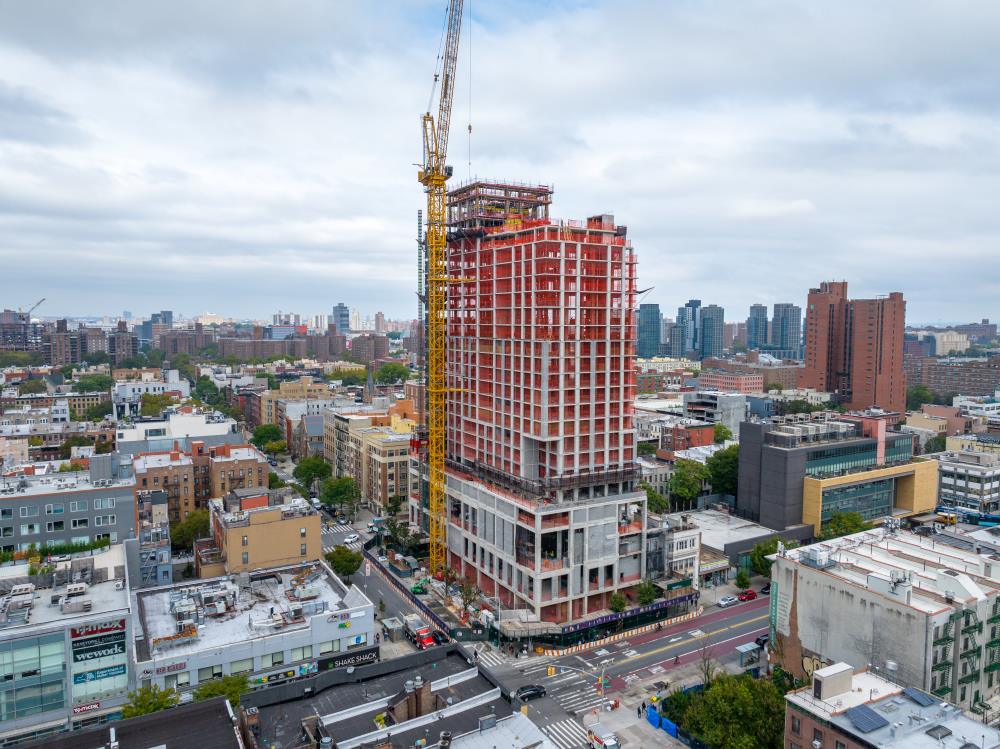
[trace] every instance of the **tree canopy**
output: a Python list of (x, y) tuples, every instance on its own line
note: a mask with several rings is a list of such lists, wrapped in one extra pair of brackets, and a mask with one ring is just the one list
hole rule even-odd
[(867, 523), (859, 513), (855, 512), (833, 512), (830, 518), (822, 523), (822, 529), (821, 538), (825, 540), (839, 537), (866, 530), (872, 527), (871, 524)]
[[(756, 544), (750, 551), (750, 560), (751, 568), (756, 574), (769, 577), (772, 563), (772, 562), (765, 557), (777, 553), (777, 545), (780, 540), (776, 535), (766, 541)], [(786, 549), (794, 548), (799, 545), (793, 540), (787, 540), (783, 542)]]
[(409, 368), (402, 364), (390, 362), (381, 366), (374, 374), (374, 379), (381, 384), (390, 384), (402, 381), (403, 383), (409, 378), (410, 374)]
[(739, 445), (731, 445), (716, 452), (707, 459), (705, 466), (709, 474), (709, 479), (714, 493), (736, 496), (738, 484), (739, 456)]
[(657, 514), (661, 514), (669, 511), (669, 504), (667, 500), (648, 483), (642, 482), (639, 487), (645, 490), (647, 497), (647, 507), (649, 511)]
[(643, 456), (655, 455), (657, 449), (655, 443), (649, 442), (639, 442), (637, 445), (637, 449), (638, 455)]
[(262, 449), (266, 443), (282, 439), (283, 435), (278, 426), (274, 424), (261, 424), (254, 429), (252, 434), (251, 441), (258, 448)]
[(174, 403), (174, 398), (167, 394), (163, 394), (143, 393), (140, 398), (140, 415), (153, 417), (161, 415), (163, 411)]
[(635, 587), (636, 599), (640, 605), (645, 605), (655, 602), (660, 596), (660, 590), (658, 586), (649, 579), (644, 579)]
[(94, 437), (79, 435), (73, 435), (64, 439), (59, 448), (59, 458), (65, 460), (71, 457), (73, 447), (88, 446), (94, 444)]
[(206, 537), (209, 533), (209, 510), (203, 508), (191, 511), (184, 520), (171, 525), (170, 531), (171, 537), (171, 545), (176, 548), (191, 550), (195, 540)]
[(248, 678), (246, 674), (237, 675), (229, 675), (200, 684), (194, 692), (194, 699), (199, 701), (221, 696), (226, 697), (233, 708), (239, 707), (241, 696), (249, 690)]
[(74, 390), (81, 393), (88, 392), (109, 392), (114, 385), (114, 381), (112, 377), (102, 374), (81, 375), (74, 384)]
[(612, 612), (619, 613), (623, 612), (627, 605), (627, 600), (621, 592), (616, 591), (611, 596), (609, 602), (609, 607)]
[(784, 699), (780, 691), (770, 680), (757, 680), (748, 675), (719, 674), (702, 693), (694, 698), (683, 714), (680, 725), (709, 746), (731, 749), (780, 749), (783, 741), (784, 711)]
[(112, 413), (114, 404), (110, 401), (104, 401), (93, 406), (88, 407), (84, 414), (84, 418), (89, 421), (101, 421)]
[(152, 713), (172, 707), (179, 703), (179, 694), (174, 689), (162, 689), (155, 684), (140, 688), (128, 694), (129, 701), (122, 707), (122, 717), (127, 719)]
[(310, 456), (302, 459), (293, 471), (293, 476), (302, 484), (311, 490), (313, 486), (313, 482), (318, 479), (322, 481), (330, 477), (332, 472), (331, 466), (322, 457), (318, 456)]
[(715, 424), (713, 429), (714, 437), (714, 444), (722, 444), (727, 441), (733, 439), (733, 433), (731, 429), (723, 423), (720, 422)]
[(348, 477), (328, 478), (323, 484), (319, 498), (324, 504), (339, 507), (347, 514), (352, 515), (360, 498), (360, 491), (355, 479)]
[(18, 386), (18, 395), (25, 395), (47, 393), (47, 385), (44, 379), (40, 378), (33, 378), (21, 382)]
[(704, 482), (708, 480), (709, 476), (707, 468), (699, 462), (685, 459), (676, 461), (669, 483), (670, 497), (675, 500), (674, 509), (689, 509), (693, 504), (702, 491)]
[(342, 578), (346, 581), (358, 570), (363, 560), (363, 556), (361, 553), (352, 551), (345, 546), (336, 546), (332, 551), (325, 554), (325, 559), (338, 576)]
[(927, 454), (941, 452), (946, 449), (946, 435), (936, 435), (927, 440), (923, 447), (923, 453)]

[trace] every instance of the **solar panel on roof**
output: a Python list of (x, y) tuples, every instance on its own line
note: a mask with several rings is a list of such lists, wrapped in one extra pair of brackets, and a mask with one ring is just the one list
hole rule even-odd
[(847, 710), (846, 714), (856, 729), (862, 733), (868, 733), (883, 727), (889, 725), (889, 721), (877, 713), (872, 709), (866, 705), (860, 705)]
[(929, 706), (935, 703), (937, 701), (930, 696), (914, 688), (907, 687), (903, 691), (904, 694), (919, 705), (924, 706)]

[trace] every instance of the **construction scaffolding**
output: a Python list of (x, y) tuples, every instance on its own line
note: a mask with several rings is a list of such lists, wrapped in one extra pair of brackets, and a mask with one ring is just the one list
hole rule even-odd
[(548, 219), (553, 190), (548, 186), (475, 179), (450, 190), (447, 197), (449, 230), (455, 233), (478, 229), (491, 229), (527, 221)]

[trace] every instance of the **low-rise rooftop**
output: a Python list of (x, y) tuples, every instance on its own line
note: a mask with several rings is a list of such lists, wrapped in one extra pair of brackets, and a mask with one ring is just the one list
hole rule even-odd
[[(966, 715), (956, 706), (944, 702), (918, 689), (902, 687), (882, 677), (866, 671), (847, 675), (852, 669), (846, 664), (835, 664), (813, 672), (814, 684), (787, 694), (784, 698), (793, 708), (813, 716), (863, 745), (879, 749), (996, 749), (1000, 744), (1000, 731)], [(841, 688), (823, 687), (822, 683), (827, 680), (844, 684)]]
[(808, 546), (785, 550), (784, 556), (799, 563), (819, 569), (854, 585), (891, 596), (896, 600), (928, 615), (952, 608), (953, 602), (972, 603), (1000, 591), (1000, 566), (992, 555), (979, 554), (974, 550), (943, 544), (934, 538), (897, 530), (890, 526), (854, 534)]
[(139, 631), (135, 634), (138, 661), (149, 661), (153, 655), (183, 655), (297, 629), (308, 628), (311, 617), (363, 606), (370, 603), (356, 586), (346, 587), (323, 562), (312, 563), (239, 574), (235, 580), (225, 577), (140, 591), (137, 595), (139, 614)]
[(25, 629), (56, 622), (69, 627), (75, 621), (104, 613), (127, 610), (129, 606), (129, 595), (125, 581), (125, 561), (122, 544), (116, 544), (104, 551), (90, 556), (52, 558), (53, 572), (42, 575), (46, 588), (40, 588), (28, 581), (28, 562), (0, 567), (0, 630), (6, 635), (21, 628)]

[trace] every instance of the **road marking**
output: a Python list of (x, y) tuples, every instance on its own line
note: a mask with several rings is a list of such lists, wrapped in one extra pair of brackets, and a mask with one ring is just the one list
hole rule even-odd
[(688, 632), (689, 636), (695, 638), (703, 636), (705, 634), (703, 630), (697, 629)]
[(603, 649), (596, 650), (594, 654), (601, 657), (610, 655), (610, 651), (602, 648)]
[(656, 664), (648, 669), (651, 674), (657, 674), (664, 673), (666, 669), (660, 664)]
[(625, 640), (614, 643), (614, 647), (621, 649), (628, 647), (630, 644), (629, 640)]
[(546, 728), (546, 732), (553, 743), (561, 749), (574, 749), (587, 744), (587, 732), (578, 722), (572, 719), (567, 719), (549, 724)]
[[(706, 633), (700, 630), (694, 630), (700, 633), (699, 637), (709, 637), (713, 635), (739, 628), (755, 622), (769, 619), (769, 613), (761, 616), (756, 617)], [(640, 658), (644, 658), (657, 653), (675, 649), (679, 645), (673, 644), (668, 644), (659, 648), (645, 652), (633, 657), (623, 659), (622, 663)], [(715, 645), (721, 643), (713, 643)]]
[(624, 652), (622, 656), (629, 658), (636, 656), (639, 654), (637, 650), (631, 649)]
[[(734, 640), (752, 636), (767, 629), (765, 626), (751, 631), (739, 634), (726, 639), (711, 644), (711, 648), (730, 642)], [(683, 653), (680, 653), (675, 656), (677, 659), (701, 652), (703, 648), (700, 648)], [(648, 667), (649, 672), (653, 672), (655, 667), (661, 669), (655, 673), (664, 671), (663, 665), (668, 661), (662, 661), (661, 663)], [(709, 634), (714, 634), (725, 631), (733, 628), (727, 627)], [(651, 651), (648, 655), (659, 651)], [(627, 681), (627, 676), (621, 677)]]
[(639, 675), (634, 673), (630, 673), (632, 674), (628, 674), (623, 678), (627, 685), (628, 685), (640, 679)]
[(674, 637), (669, 639), (668, 643), (674, 643), (683, 639), (682, 637), (678, 636), (679, 637)]

